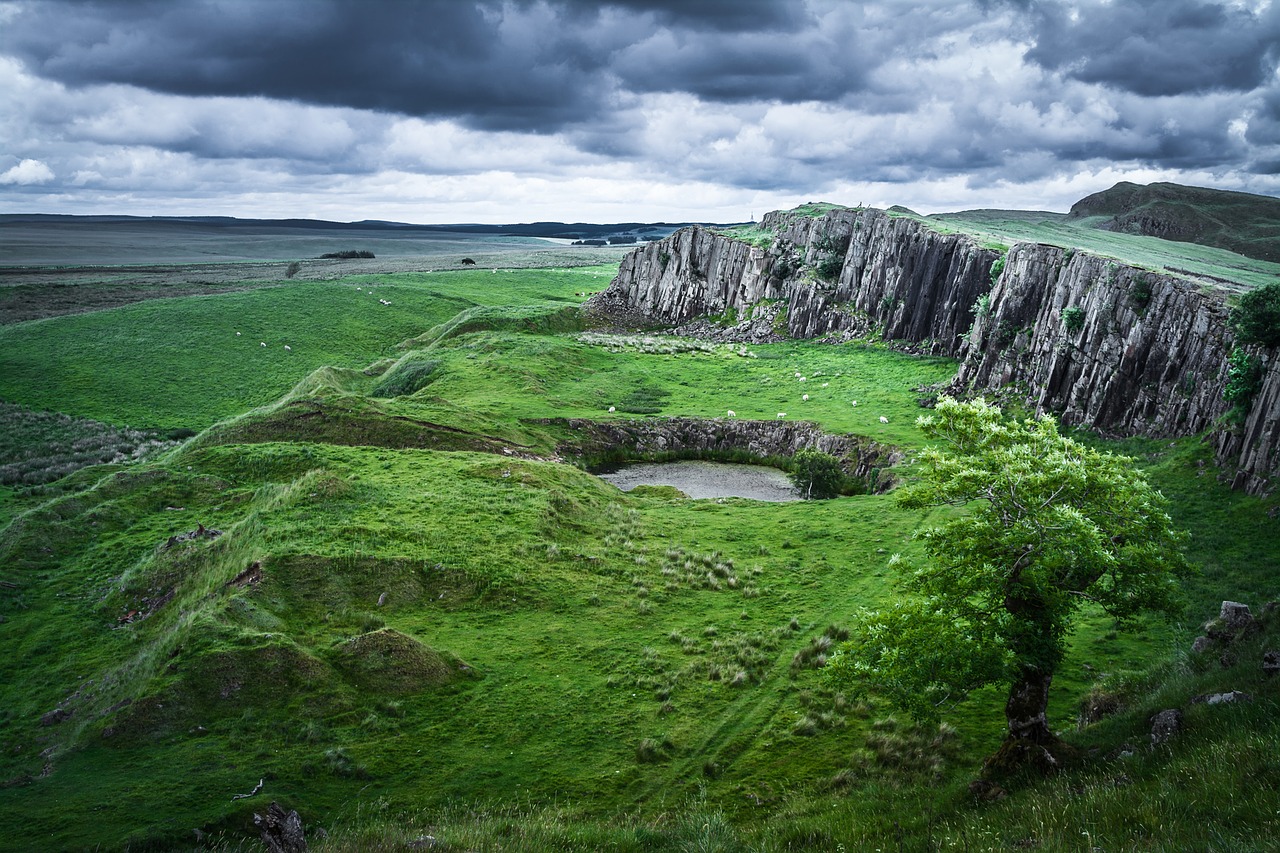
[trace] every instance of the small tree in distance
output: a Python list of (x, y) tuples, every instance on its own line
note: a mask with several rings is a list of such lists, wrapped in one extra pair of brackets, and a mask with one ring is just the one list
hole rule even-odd
[(1145, 611), (1174, 615), (1180, 610), (1177, 580), (1189, 570), (1179, 550), (1182, 537), (1164, 511), (1165, 501), (1133, 467), (1133, 459), (1093, 450), (1059, 434), (1054, 419), (1005, 420), (999, 408), (980, 400), (965, 403), (943, 396), (932, 414), (918, 419), (922, 431), (941, 445), (920, 453), (920, 480), (900, 491), (899, 504), (911, 508), (955, 506), (961, 510), (940, 526), (920, 532), (925, 558), (918, 566), (896, 554), (891, 562), (905, 575), (900, 585), (911, 595), (893, 608), (866, 614), (829, 665), (829, 677), (840, 684), (875, 687), (919, 718), (929, 719), (982, 685), (1007, 685), (1006, 740), (986, 765), (989, 772), (1007, 772), (1029, 767), (1046, 772), (1058, 766), (1062, 746), (1047, 723), (1049, 684), (1065, 653), (1067, 637), (1084, 605), (1096, 607), (1125, 623)]
[(805, 448), (800, 450), (793, 456), (790, 477), (797, 490), (807, 499), (826, 499), (838, 496), (845, 479), (843, 470), (837, 457), (813, 448)]

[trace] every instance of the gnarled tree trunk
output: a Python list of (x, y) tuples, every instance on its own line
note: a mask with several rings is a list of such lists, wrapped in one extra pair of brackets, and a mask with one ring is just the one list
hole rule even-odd
[(1036, 744), (1049, 745), (1057, 740), (1049, 728), (1047, 722), (1047, 708), (1050, 685), (1054, 674), (1025, 666), (1021, 672), (1020, 679), (1011, 685), (1006, 707), (1006, 714), (1008, 729), (1006, 738), (1012, 740), (1026, 740)]

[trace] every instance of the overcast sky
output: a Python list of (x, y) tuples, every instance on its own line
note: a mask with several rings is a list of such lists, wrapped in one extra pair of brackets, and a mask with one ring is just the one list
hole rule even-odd
[(972, 0), (475, 0), (0, 0), (0, 212), (196, 214), (422, 222), (621, 221), (740, 221), (808, 200), (908, 206), (923, 212), (983, 207), (1065, 209), (1078, 198), (1121, 181), (1172, 181), (1280, 196), (1280, 0)]

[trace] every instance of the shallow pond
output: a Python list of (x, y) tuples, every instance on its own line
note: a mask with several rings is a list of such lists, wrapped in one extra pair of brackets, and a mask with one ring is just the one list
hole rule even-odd
[(597, 475), (627, 492), (640, 485), (666, 485), (673, 486), (692, 498), (740, 497), (775, 502), (799, 500), (799, 496), (785, 473), (777, 469), (764, 466), (691, 460), (657, 463), (631, 463), (610, 472), (602, 472)]

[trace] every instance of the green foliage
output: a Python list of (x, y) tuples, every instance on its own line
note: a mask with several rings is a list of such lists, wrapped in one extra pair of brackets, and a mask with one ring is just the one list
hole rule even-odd
[(815, 270), (819, 278), (828, 281), (834, 281), (838, 279), (843, 267), (843, 257), (835, 254), (829, 254), (817, 263)]
[(1263, 376), (1263, 365), (1260, 357), (1241, 347), (1235, 347), (1229, 355), (1227, 369), (1227, 381), (1223, 393), (1224, 399), (1232, 404), (1231, 418), (1241, 422), (1248, 414), (1252, 407), (1253, 401), (1262, 384)]
[(1007, 259), (1007, 253), (1000, 255), (992, 265), (990, 272), (990, 280), (992, 287), (996, 284), (1004, 270)]
[(1070, 334), (1075, 334), (1081, 331), (1084, 325), (1085, 319), (1085, 313), (1083, 309), (1078, 306), (1072, 306), (1063, 310), (1062, 315), (1063, 326), (1066, 332)]
[(1129, 300), (1134, 307), (1139, 311), (1144, 310), (1150, 302), (1153, 295), (1153, 290), (1150, 276), (1144, 274), (1132, 282), (1129, 292)]
[(1059, 434), (1053, 419), (1015, 421), (1003, 418), (999, 409), (980, 400), (965, 404), (943, 396), (934, 413), (918, 421), (926, 436), (943, 444), (920, 454), (920, 479), (900, 492), (899, 504), (907, 508), (962, 507), (962, 513), (919, 534), (927, 560), (922, 563), (894, 556), (910, 598), (864, 618), (831, 666), (840, 681), (871, 683), (916, 715), (927, 718), (981, 686), (998, 683), (1016, 687), (1032, 674), (1050, 678), (1066, 654), (1067, 638), (1086, 601), (1125, 623), (1146, 611), (1176, 614), (1179, 604), (1178, 579), (1188, 571), (1164, 500), (1132, 466), (1131, 459), (1093, 450)]
[(838, 458), (815, 448), (803, 448), (793, 456), (790, 477), (797, 490), (807, 499), (824, 499), (836, 497), (840, 494), (846, 478)]
[(1230, 320), (1240, 342), (1245, 344), (1254, 343), (1269, 347), (1280, 345), (1280, 281), (1275, 281), (1252, 290), (1241, 296), (1237, 305), (1232, 309)]

